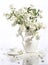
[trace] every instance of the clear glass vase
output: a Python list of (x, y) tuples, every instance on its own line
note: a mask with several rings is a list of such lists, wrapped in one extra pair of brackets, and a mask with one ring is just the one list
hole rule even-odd
[(24, 49), (26, 53), (26, 54), (23, 60), (23, 65), (38, 65), (39, 61), (39, 58), (37, 54), (36, 53), (38, 45), (37, 41), (34, 39), (33, 38), (31, 33), (26, 31), (25, 34), (23, 43), (24, 45)]
[(25, 52), (30, 52), (28, 53), (32, 52), (36, 52), (38, 48), (38, 41), (34, 39), (31, 33), (31, 32), (26, 31), (24, 36), (23, 37), (24, 40), (21, 41), (23, 41), (22, 44), (23, 42)]

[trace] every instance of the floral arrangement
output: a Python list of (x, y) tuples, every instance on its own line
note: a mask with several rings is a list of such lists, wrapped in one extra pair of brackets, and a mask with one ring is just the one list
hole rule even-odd
[(39, 9), (37, 9), (32, 6), (22, 8), (22, 9), (17, 10), (13, 7), (11, 5), (10, 10), (11, 10), (10, 13), (6, 13), (5, 15), (7, 18), (8, 19), (12, 21), (13, 21), (13, 22), (12, 26), (16, 26), (18, 24), (21, 28), (21, 33), (26, 30), (26, 31), (31, 32), (32, 37), (34, 38), (36, 35), (36, 39), (39, 39), (38, 32), (41, 28), (44, 28), (43, 24), (40, 22), (39, 21), (40, 18), (42, 18), (41, 13), (43, 12)]
[[(11, 21), (13, 21), (12, 26), (20, 25), (19, 26), (18, 34), (22, 36), (23, 39), (22, 32), (26, 32), (30, 34), (28, 35), (30, 35), (32, 39), (35, 38), (38, 40), (39, 38), (38, 31), (42, 28), (44, 28), (43, 23), (39, 22), (39, 18), (40, 20), (42, 18), (41, 13), (43, 12), (39, 9), (37, 9), (32, 6), (21, 8), (23, 9), (15, 10), (17, 9), (11, 6), (10, 8), (10, 12), (5, 14), (6, 18)], [(23, 57), (25, 53), (27, 53), (21, 50), (22, 51), (17, 51), (16, 53), (15, 49), (10, 49), (12, 50), (8, 53), (6, 53), (10, 56), (12, 56), (16, 58), (17, 59), (23, 55)], [(38, 55), (37, 56), (41, 58), (42, 60), (43, 58), (43, 57), (42, 53), (39, 52), (35, 53), (37, 52), (33, 53)], [(32, 55), (32, 53), (29, 53), (29, 55)], [(15, 53), (12, 53), (13, 52), (15, 51)], [(23, 44), (23, 46), (24, 46), (24, 45)], [(44, 61), (43, 60), (43, 62), (44, 62)], [(11, 52), (11, 53), (10, 53), (10, 52)]]

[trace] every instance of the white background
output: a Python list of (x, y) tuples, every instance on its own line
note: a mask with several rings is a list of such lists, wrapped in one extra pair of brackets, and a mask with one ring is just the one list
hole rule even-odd
[[(18, 38), (16, 37), (16, 27), (12, 27), (11, 24), (8, 20), (6, 20), (5, 16), (3, 14), (6, 13), (9, 10), (9, 6), (13, 4), (13, 6), (18, 9), (26, 6), (29, 6), (30, 4), (34, 5), (37, 8), (41, 9), (44, 12), (42, 13), (43, 19), (41, 20), (46, 25), (46, 29), (45, 30), (42, 30), (40, 31), (40, 40), (39, 40), (39, 47), (40, 49), (45, 50), (48, 49), (48, 0), (0, 0), (0, 50), (2, 49), (3, 50), (3, 49), (5, 50), (5, 49), (9, 49), (9, 48), (16, 48), (17, 46), (18, 48), (22, 48), (22, 45), (21, 45), (21, 39)], [(47, 56), (46, 58), (46, 63), (48, 63), (47, 57), (48, 57), (47, 54), (46, 55)], [(47, 53), (47, 52), (46, 52)]]

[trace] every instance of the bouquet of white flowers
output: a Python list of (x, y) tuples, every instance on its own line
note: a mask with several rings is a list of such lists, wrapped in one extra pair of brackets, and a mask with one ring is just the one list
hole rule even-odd
[[(39, 52), (36, 52), (35, 50), (33, 51), (32, 47), (35, 46), (33, 45), (33, 46), (31, 44), (33, 44), (32, 41), (33, 38), (36, 38), (37, 40), (39, 39), (39, 35), (38, 35), (38, 32), (41, 28), (44, 28), (43, 24), (41, 22), (39, 22), (39, 19), (43, 17), (41, 16), (42, 11), (40, 9), (37, 9), (32, 6), (29, 6), (29, 7), (24, 7), (24, 8), (17, 10), (14, 7), (11, 6), (10, 9), (11, 10), (10, 13), (7, 13), (5, 15), (7, 17), (8, 20), (13, 21), (12, 26), (16, 26), (18, 24), (19, 25), (18, 35), (20, 35), (22, 37), (22, 40), (23, 41), (22, 43), (25, 51), (20, 51), (19, 54), (17, 54), (17, 56), (20, 55), (21, 52), (21, 55), (24, 55), (24, 52), (27, 54), (29, 53), (29, 56), (30, 56), (31, 53), (31, 56), (34, 56), (33, 59), (34, 60), (34, 57), (36, 58), (40, 57), (40, 58), (43, 58), (40, 56)], [(36, 59), (35, 62), (32, 61), (29, 57), (30, 60), (28, 60), (29, 62), (28, 63), (29, 63), (29, 65), (31, 64), (32, 65), (33, 62), (36, 65), (37, 62), (36, 62)], [(23, 32), (25, 32), (25, 36), (23, 36)], [(27, 62), (26, 62), (27, 60), (25, 61), (26, 63), (25, 63), (25, 65), (28, 65), (28, 64), (26, 64)], [(32, 61), (32, 63), (29, 63), (30, 62), (30, 60)], [(13, 54), (8, 54), (8, 55), (13, 55)], [(34, 48), (36, 49), (35, 47)], [(34, 55), (34, 54), (36, 54)], [(28, 57), (27, 57), (28, 58)], [(24, 64), (23, 65), (24, 65)]]

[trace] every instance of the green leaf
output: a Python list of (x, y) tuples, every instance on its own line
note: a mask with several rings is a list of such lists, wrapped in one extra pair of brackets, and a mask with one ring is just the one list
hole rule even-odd
[(29, 6), (27, 9), (28, 14), (29, 12), (30, 14), (31, 9)]

